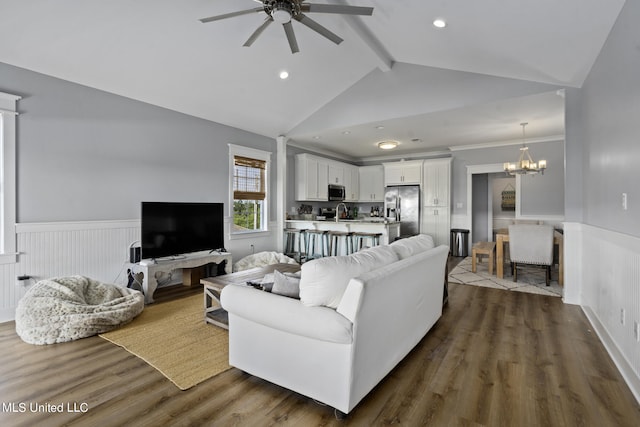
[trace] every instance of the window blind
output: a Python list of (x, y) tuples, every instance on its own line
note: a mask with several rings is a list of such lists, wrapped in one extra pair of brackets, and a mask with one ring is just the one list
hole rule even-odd
[(266, 163), (265, 161), (239, 156), (234, 156), (234, 200), (263, 200), (266, 198), (265, 189), (265, 175)]

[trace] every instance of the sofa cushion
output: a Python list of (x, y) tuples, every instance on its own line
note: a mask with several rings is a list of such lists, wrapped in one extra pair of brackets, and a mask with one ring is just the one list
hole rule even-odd
[(289, 297), (299, 299), (299, 293), (300, 273), (282, 273), (276, 269), (274, 272), (274, 282), (271, 291), (272, 293)]
[(418, 235), (398, 240), (390, 244), (390, 246), (396, 253), (400, 259), (405, 259), (420, 252), (422, 252), (434, 248), (433, 238), (429, 235), (425, 234), (418, 234)]
[(388, 246), (372, 247), (347, 256), (335, 256), (322, 258), (310, 261), (301, 266), (300, 296), (301, 302), (307, 306), (326, 306), (336, 309), (340, 301), (350, 279), (364, 273), (385, 265), (398, 261), (398, 255)]

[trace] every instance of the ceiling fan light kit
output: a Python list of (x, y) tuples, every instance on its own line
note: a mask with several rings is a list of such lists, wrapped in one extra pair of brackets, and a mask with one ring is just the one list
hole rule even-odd
[(338, 45), (344, 40), (312, 19), (304, 13), (320, 13), (371, 16), (374, 8), (356, 6), (324, 4), (311, 4), (303, 0), (253, 0), (262, 4), (263, 8), (254, 8), (200, 19), (201, 23), (206, 23), (263, 11), (267, 16), (264, 22), (260, 25), (243, 45), (247, 47), (251, 46), (264, 30), (273, 22), (280, 23), (283, 27), (292, 53), (297, 53), (299, 49), (291, 21), (295, 20)]

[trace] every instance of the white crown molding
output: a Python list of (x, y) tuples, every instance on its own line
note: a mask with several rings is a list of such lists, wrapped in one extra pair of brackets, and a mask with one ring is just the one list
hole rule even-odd
[(311, 153), (322, 155), (354, 163), (360, 159), (358, 159), (328, 150), (320, 148), (310, 147), (303, 145), (299, 144), (292, 140), (287, 140), (286, 145), (301, 149)]
[(413, 153), (409, 153), (401, 154), (402, 153), (383, 155), (385, 156), (380, 156), (364, 157), (359, 160), (363, 162), (388, 161), (415, 160), (419, 160), (437, 158), (442, 158), (451, 157), (451, 152), (447, 150), (443, 150), (441, 151), (429, 151)]
[[(449, 150), (453, 152), (458, 151), (491, 148), (508, 146), (519, 145), (523, 143), (522, 139), (518, 140), (507, 141), (497, 142), (491, 142), (478, 144), (453, 146), (449, 147)], [(563, 135), (548, 136), (550, 137), (537, 138), (525, 139), (524, 141), (527, 145), (531, 144), (548, 142), (561, 143), (565, 141), (565, 136)]]
[(3, 99), (11, 101), (17, 101), (23, 98), (20, 96), (2, 92), (0, 92), (0, 99)]

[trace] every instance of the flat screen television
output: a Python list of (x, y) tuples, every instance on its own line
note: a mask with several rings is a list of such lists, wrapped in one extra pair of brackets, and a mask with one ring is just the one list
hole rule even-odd
[(141, 259), (168, 257), (201, 251), (219, 249), (224, 247), (224, 203), (159, 202), (143, 202), (141, 204)]

